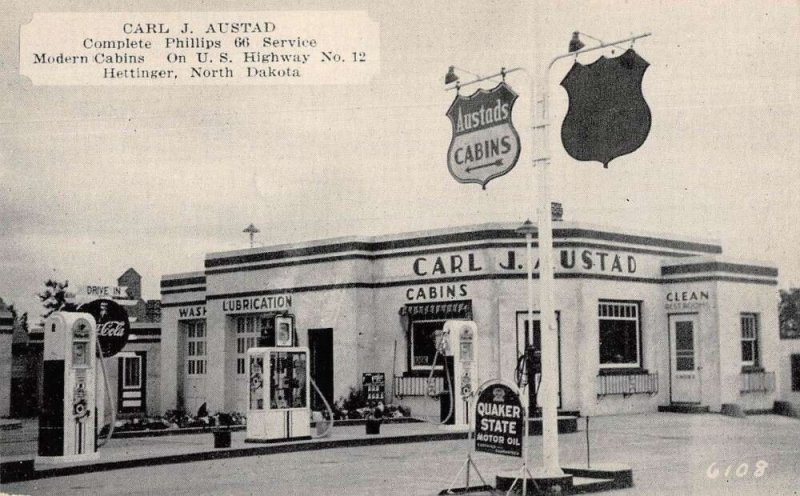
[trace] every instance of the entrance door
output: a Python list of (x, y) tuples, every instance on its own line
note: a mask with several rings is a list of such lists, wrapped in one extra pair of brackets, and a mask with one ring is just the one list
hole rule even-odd
[[(541, 350), (541, 339), (540, 316), (538, 312), (533, 313), (533, 334), (529, 333), (528, 312), (517, 312), (517, 357), (522, 355), (531, 343), (537, 350)], [(558, 370), (557, 386), (558, 394), (558, 408), (561, 408), (562, 401), (561, 396), (561, 370), (560, 347), (560, 314), (556, 312)], [(539, 408), (540, 403), (531, 389), (530, 402), (529, 407), (532, 412)], [(540, 383), (541, 378), (540, 374), (536, 374), (536, 378), (537, 388)]]
[[(333, 406), (334, 382), (333, 355), (333, 329), (328, 328), (326, 329), (308, 329), (308, 338), (310, 358), (310, 375), (322, 394), (330, 405)], [(316, 390), (312, 386), (311, 399), (311, 406), (312, 410), (320, 411), (326, 409)]]
[(192, 415), (196, 414), (202, 404), (206, 402), (207, 344), (206, 320), (184, 321), (184, 365), (184, 386), (183, 395), (186, 412)]
[(671, 372), (671, 401), (675, 403), (700, 403), (700, 382), (697, 344), (698, 340), (698, 320), (696, 315), (671, 315), (670, 320)]
[(146, 396), (145, 392), (146, 382), (146, 352), (141, 351), (139, 352), (121, 352), (117, 355), (119, 364), (118, 373), (118, 411), (122, 413), (141, 413), (145, 411), (146, 407), (145, 400)]
[(257, 346), (261, 329), (266, 327), (266, 323), (269, 319), (264, 316), (251, 315), (247, 316), (240, 316), (233, 318), (235, 330), (236, 348), (236, 374), (235, 385), (236, 389), (235, 400), (235, 409), (239, 412), (247, 412), (249, 405), (250, 380), (247, 374), (247, 350)]

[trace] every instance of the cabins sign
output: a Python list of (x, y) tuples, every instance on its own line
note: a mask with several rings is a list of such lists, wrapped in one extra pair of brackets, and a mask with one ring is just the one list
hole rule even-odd
[(489, 91), (480, 89), (470, 96), (457, 95), (446, 114), (451, 121), (453, 134), (448, 153), (448, 169), (456, 180), (463, 183), (480, 183), (484, 189), (490, 180), (508, 173), (515, 166), (520, 154), (520, 138), (512, 123), (512, 113), (513, 105), (518, 96), (504, 81), (497, 86)]

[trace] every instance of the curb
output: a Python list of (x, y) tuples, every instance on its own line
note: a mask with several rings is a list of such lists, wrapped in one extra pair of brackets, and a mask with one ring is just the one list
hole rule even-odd
[(0, 419), (0, 431), (5, 431), (9, 430), (22, 429), (22, 423), (20, 420), (6, 419)]

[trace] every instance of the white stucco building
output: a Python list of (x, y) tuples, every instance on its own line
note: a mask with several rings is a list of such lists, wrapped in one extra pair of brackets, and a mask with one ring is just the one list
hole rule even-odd
[[(484, 224), (440, 230), (373, 237), (354, 237), (208, 254), (202, 271), (162, 276), (161, 285), (162, 313), (160, 403), (163, 409), (182, 407), (192, 411), (206, 402), (210, 411), (247, 411), (246, 349), (274, 341), (273, 316), (288, 313), (295, 317), (298, 344), (311, 348), (311, 375), (330, 400), (346, 395), (351, 387), (360, 387), (363, 372), (385, 372), (387, 379), (387, 400), (410, 405), (419, 412), (438, 412), (438, 401), (424, 395), (434, 353), (433, 334), (448, 319), (469, 319), (477, 322), (481, 380), (497, 377), (513, 382), (516, 362), (524, 347), (527, 312), (525, 241), (513, 224)], [(716, 242), (672, 236), (624, 232), (603, 227), (557, 221), (554, 228), (555, 298), (559, 337), (560, 409), (589, 415), (650, 411), (682, 404), (718, 412), (724, 404), (735, 404), (746, 410), (770, 410), (781, 386), (778, 371), (777, 269), (769, 264), (727, 259)]]

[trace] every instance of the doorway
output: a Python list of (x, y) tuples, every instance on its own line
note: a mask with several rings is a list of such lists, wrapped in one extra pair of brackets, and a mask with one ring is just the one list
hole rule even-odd
[[(321, 329), (308, 329), (308, 337), (310, 360), (310, 375), (319, 390), (331, 406), (333, 405), (334, 384), (333, 351), (333, 329), (329, 328)], [(311, 409), (317, 411), (325, 410), (325, 405), (315, 390), (311, 392)]]
[(685, 315), (669, 315), (670, 338), (671, 374), (671, 394), (670, 399), (672, 403), (701, 403), (700, 372), (701, 368), (698, 362), (698, 334), (699, 328), (697, 314), (687, 314)]
[(146, 409), (146, 352), (142, 351), (136, 352), (118, 352), (118, 403), (117, 410), (121, 413), (144, 413)]

